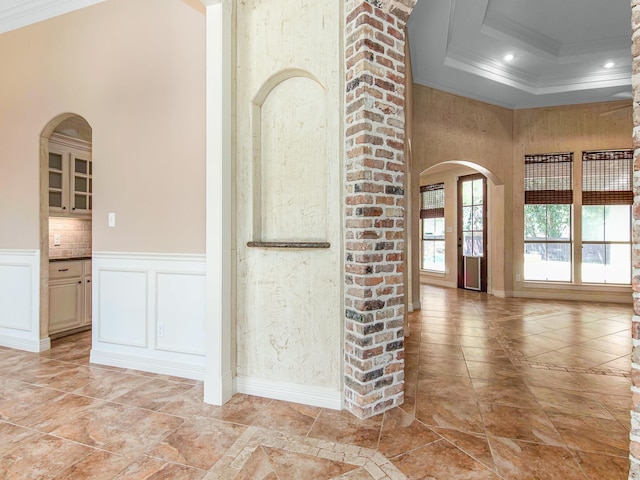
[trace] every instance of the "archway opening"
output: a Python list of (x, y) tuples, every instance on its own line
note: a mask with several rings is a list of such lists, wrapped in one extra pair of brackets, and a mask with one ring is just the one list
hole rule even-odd
[[(499, 230), (504, 224), (504, 187), (502, 179), (490, 170), (476, 162), (465, 160), (451, 160), (436, 164), (422, 171), (419, 176), (419, 215), (414, 215), (411, 221), (418, 240), (419, 256), (410, 260), (420, 272), (420, 282), (453, 288), (459, 287), (482, 291), (499, 296), (504, 296), (504, 242)], [(471, 262), (477, 262), (479, 274), (483, 274), (481, 281), (476, 285), (470, 282)], [(464, 189), (464, 179), (472, 181), (469, 192)], [(481, 192), (478, 187), (485, 185)]]
[(41, 264), (40, 299), (40, 343), (48, 349), (51, 338), (91, 329), (91, 270), (92, 232), (91, 215), (93, 200), (92, 128), (85, 118), (74, 113), (63, 113), (50, 120), (40, 134), (40, 260)]

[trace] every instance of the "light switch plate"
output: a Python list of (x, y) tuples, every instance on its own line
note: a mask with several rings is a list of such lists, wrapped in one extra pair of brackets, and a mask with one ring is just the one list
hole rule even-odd
[(115, 227), (115, 222), (116, 218), (115, 217), (115, 213), (109, 213), (108, 216), (108, 226), (111, 227)]
[(61, 238), (60, 234), (54, 234), (54, 246), (60, 246), (61, 244)]

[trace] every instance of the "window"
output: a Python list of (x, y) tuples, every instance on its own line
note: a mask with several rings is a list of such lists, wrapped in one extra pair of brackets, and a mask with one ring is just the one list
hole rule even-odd
[(438, 183), (420, 187), (421, 197), (421, 209), (420, 214), (422, 230), (422, 256), (421, 269), (440, 272), (445, 272), (445, 241), (444, 206), (444, 183)]
[(464, 181), (462, 188), (462, 225), (461, 232), (463, 240), (463, 256), (468, 257), (484, 257), (484, 196), (483, 179)]
[(561, 281), (572, 281), (571, 209), (573, 201), (573, 178), (572, 174), (573, 162), (573, 153), (558, 153), (556, 154), (532, 155), (525, 156), (525, 207), (524, 216), (525, 234), (524, 280)]
[(583, 152), (582, 175), (582, 281), (589, 283), (606, 283), (629, 284), (631, 280), (631, 206), (633, 202), (633, 150), (611, 150), (601, 151)]

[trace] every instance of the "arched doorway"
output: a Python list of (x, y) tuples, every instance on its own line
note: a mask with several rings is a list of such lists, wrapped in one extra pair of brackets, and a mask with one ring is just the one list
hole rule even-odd
[(92, 155), (92, 128), (82, 116), (72, 113), (65, 113), (57, 116), (47, 123), (40, 135), (40, 260), (41, 264), (40, 299), (40, 343), (49, 347), (51, 335), (59, 336), (89, 329), (91, 325), (91, 221), (93, 180)]
[[(484, 291), (499, 296), (504, 296), (504, 240), (499, 231), (504, 223), (504, 187), (502, 179), (493, 172), (476, 162), (464, 160), (450, 160), (433, 165), (416, 175), (419, 179), (419, 187), (411, 194), (419, 207), (419, 212), (411, 218), (420, 254), (409, 259), (420, 272), (419, 281), (452, 288), (469, 286), (474, 290)], [(465, 278), (465, 263), (476, 261), (484, 273), (484, 280), (475, 286), (470, 283), (471, 277)], [(472, 199), (480, 192), (471, 190), (467, 199), (462, 191), (465, 179), (487, 184), (479, 201)], [(484, 221), (475, 218), (481, 209)], [(440, 201), (440, 206), (431, 203)], [(477, 236), (482, 232), (482, 240)], [(467, 257), (473, 260), (466, 262)]]

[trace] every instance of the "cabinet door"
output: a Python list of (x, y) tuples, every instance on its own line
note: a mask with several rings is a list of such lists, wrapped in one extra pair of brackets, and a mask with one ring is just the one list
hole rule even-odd
[(84, 290), (84, 325), (91, 325), (92, 321), (92, 287), (91, 276), (87, 276), (89, 277), (85, 277)]
[(89, 155), (82, 156), (71, 154), (70, 158), (71, 168), (71, 199), (71, 214), (86, 214), (91, 213), (92, 207), (92, 163)]
[(65, 281), (60, 281), (50, 284), (49, 295), (49, 333), (52, 334), (66, 330), (79, 327), (83, 325), (83, 301), (84, 289), (82, 281), (78, 278)]
[(49, 199), (49, 208), (51, 213), (58, 214), (68, 213), (68, 209), (68, 155), (54, 148), (49, 150), (49, 187), (48, 191)]

